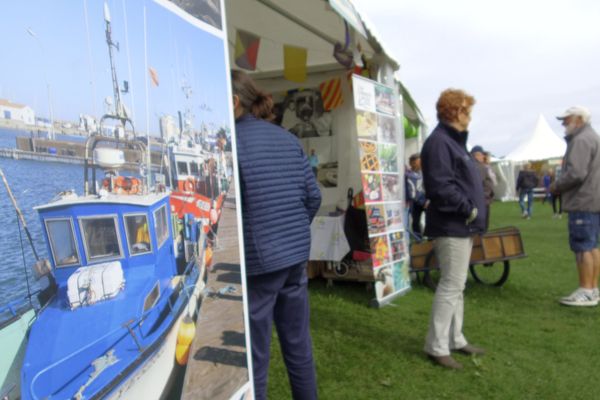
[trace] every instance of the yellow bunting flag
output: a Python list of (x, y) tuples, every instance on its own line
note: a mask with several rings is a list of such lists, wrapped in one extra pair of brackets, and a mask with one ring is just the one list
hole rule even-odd
[(284, 75), (285, 79), (295, 82), (301, 83), (305, 81), (307, 76), (307, 49), (299, 47), (284, 45)]
[(329, 111), (334, 109), (343, 104), (343, 100), (341, 84), (341, 78), (338, 77), (324, 82), (319, 85), (319, 87), (323, 101), (324, 109), (325, 111)]

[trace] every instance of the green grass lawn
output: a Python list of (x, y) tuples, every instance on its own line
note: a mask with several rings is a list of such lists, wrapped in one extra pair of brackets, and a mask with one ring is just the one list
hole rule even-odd
[[(414, 283), (412, 290), (382, 309), (368, 308), (368, 302), (375, 295), (359, 283), (336, 283), (329, 289), (321, 278), (310, 282), (311, 326), (316, 364), (319, 396), (323, 399), (600, 399), (599, 371), (600, 367), (600, 308), (571, 308), (559, 305), (556, 299), (568, 294), (578, 286), (573, 254), (569, 250), (567, 238), (567, 216), (553, 220), (550, 205), (536, 202), (532, 220), (522, 220), (517, 203), (494, 203), (492, 210), (491, 228), (514, 225), (520, 229), (528, 258), (511, 262), (511, 271), (507, 282), (501, 288), (484, 286), (474, 283), (470, 275), (465, 293), (465, 335), (471, 343), (485, 348), (488, 354), (478, 358), (456, 355), (466, 368), (460, 371), (451, 371), (435, 366), (426, 359), (422, 350), (428, 323), (433, 294), (431, 290)], [(286, 399), (291, 397), (285, 369), (277, 340), (273, 340), (269, 388), (269, 399)]]

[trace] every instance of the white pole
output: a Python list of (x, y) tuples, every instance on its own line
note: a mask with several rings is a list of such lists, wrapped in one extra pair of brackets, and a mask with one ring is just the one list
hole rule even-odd
[(92, 115), (97, 118), (96, 88), (95, 85), (95, 75), (91, 43), (89, 26), (87, 4), (87, 0), (84, 0), (84, 15), (86, 30), (86, 36), (88, 55), (88, 60), (90, 72), (90, 82), (92, 90)]
[(132, 105), (131, 114), (131, 119), (135, 121), (135, 102), (132, 83), (133, 82), (132, 78), (132, 74), (131, 59), (129, 42), (128, 37), (128, 30), (127, 15), (125, 3), (125, 0), (122, 0), (122, 5), (124, 16), (125, 39), (128, 68), (129, 88), (129, 93), (131, 96), (131, 107)]
[[(51, 90), (47, 74), (46, 67), (44, 67), (43, 70), (45, 83), (46, 83), (48, 102), (50, 122), (50, 128), (48, 133), (49, 139), (54, 139), (53, 114), (52, 104), (51, 97)], [(46, 58), (46, 54), (45, 49), (41, 41), (35, 32), (31, 28), (27, 28), (27, 33), (32, 37), (33, 37), (40, 47), (42, 54), (42, 64), (45, 66), (47, 61)]]
[(144, 11), (143, 15), (144, 19), (144, 55), (145, 77), (145, 91), (146, 113), (146, 127), (147, 149), (147, 160), (146, 183), (149, 191), (151, 183), (150, 175), (151, 171), (150, 142), (149, 132), (150, 128), (149, 100), (148, 83), (149, 77), (147, 57), (147, 27), (146, 10), (146, 6), (144, 5)]

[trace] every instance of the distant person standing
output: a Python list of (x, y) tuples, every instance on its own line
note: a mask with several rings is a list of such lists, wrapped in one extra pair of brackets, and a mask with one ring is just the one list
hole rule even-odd
[(494, 188), (498, 183), (497, 177), (491, 164), (491, 153), (488, 151), (484, 151), (484, 162), (488, 169), (489, 176), (492, 182)]
[[(554, 193), (549, 189), (551, 195), (551, 199), (553, 211), (553, 218), (562, 219), (562, 199), (560, 193)], [(552, 180), (551, 184), (559, 179), (561, 173), (562, 167), (557, 167), (552, 174)]]
[(316, 154), (314, 149), (310, 149), (310, 156), (308, 157), (310, 165), (311, 168), (316, 178), (317, 176), (319, 161), (318, 157)]
[(420, 154), (416, 153), (409, 156), (409, 163), (410, 169), (408, 172), (408, 184), (411, 185), (410, 191), (411, 195), (411, 228), (413, 233), (419, 237), (422, 237), (421, 217), (425, 209), (426, 198), (423, 186), (423, 181)]
[(273, 102), (270, 96), (258, 88), (248, 75), (239, 71), (231, 71), (236, 128), (237, 153), (241, 194), (247, 289), (255, 398), (259, 400), (266, 399), (272, 329), (273, 321), (276, 328), (294, 399), (317, 399), (316, 376), (312, 350), (306, 268), (310, 250), (311, 238), (310, 224), (321, 204), (321, 194), (308, 160), (297, 138), (282, 128), (271, 123)]
[(424, 350), (432, 361), (446, 368), (461, 369), (462, 365), (451, 356), (451, 350), (467, 354), (484, 354), (484, 350), (469, 344), (462, 331), (463, 325), (464, 302), (463, 295), (473, 243), (472, 235), (483, 232), (485, 221), (485, 205), (481, 177), (476, 162), (470, 155), (466, 147), (472, 108), (475, 102), (473, 97), (461, 90), (448, 89), (441, 93), (436, 105), (438, 124), (425, 142), (421, 154), (425, 192), (429, 201), (426, 211), (427, 221), (425, 228), (425, 235), (434, 239), (434, 250), (440, 266), (441, 276), (433, 301), (430, 323)]
[(551, 186), (552, 192), (562, 195), (564, 209), (569, 215), (569, 240), (570, 248), (575, 254), (579, 278), (579, 287), (570, 295), (560, 299), (560, 303), (570, 306), (596, 306), (599, 301), (598, 281), (600, 274), (600, 251), (597, 246), (600, 233), (600, 138), (590, 124), (591, 115), (587, 107), (575, 106), (568, 109), (561, 115), (557, 117), (565, 128), (567, 147), (563, 162), (563, 167), (560, 177)]
[(543, 204), (547, 201), (551, 200), (551, 193), (549, 189), (552, 181), (552, 175), (551, 171), (547, 170), (544, 174), (542, 178), (542, 182), (544, 187), (544, 197), (542, 201), (542, 205)]
[(489, 227), (490, 210), (490, 206), (494, 198), (494, 191), (493, 191), (495, 183), (492, 177), (491, 167), (485, 163), (485, 153), (482, 147), (477, 145), (471, 149), (471, 154), (477, 162), (477, 166), (480, 173), (482, 182), (484, 195), (486, 212), (485, 215), (485, 231), (487, 231)]
[[(538, 179), (530, 163), (527, 163), (524, 169), (520, 171), (517, 178), (516, 189), (519, 195), (519, 203), (523, 218), (531, 219), (532, 214), (533, 203), (534, 197), (534, 188), (536, 188), (538, 184)], [(525, 198), (527, 198), (527, 206), (525, 206)]]

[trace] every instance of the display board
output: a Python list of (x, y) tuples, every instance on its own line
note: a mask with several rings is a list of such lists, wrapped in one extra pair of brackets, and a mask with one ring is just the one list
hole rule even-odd
[(354, 105), (356, 110), (356, 124), (362, 186), (366, 212), (375, 286), (376, 300), (380, 305), (409, 289), (407, 238), (404, 226), (404, 217), (402, 145), (402, 134), (397, 95), (393, 89), (368, 79), (354, 75), (353, 80)]

